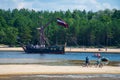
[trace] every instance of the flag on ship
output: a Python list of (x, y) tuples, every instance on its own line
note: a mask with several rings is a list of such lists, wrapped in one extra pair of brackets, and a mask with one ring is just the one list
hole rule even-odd
[(68, 24), (66, 22), (59, 18), (57, 18), (57, 23), (60, 25), (65, 26), (63, 27), (68, 28)]

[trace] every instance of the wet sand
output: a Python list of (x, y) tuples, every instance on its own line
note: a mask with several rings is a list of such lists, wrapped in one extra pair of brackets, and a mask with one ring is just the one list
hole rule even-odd
[(35, 77), (25, 77), (27, 78), (21, 77), (23, 78), (19, 77), (14, 77), (10, 78), (0, 78), (0, 80), (120, 80), (119, 78), (111, 78), (105, 77), (107, 78), (102, 77), (96, 78), (87, 78), (83, 79), (79, 78), (49, 78)]
[(1, 77), (0, 76), (0, 80), (120, 80), (120, 77), (117, 77), (120, 75), (111, 75), (107, 74), (99, 75), (101, 74), (96, 75), (92, 75), (90, 74), (86, 75), (82, 74), (83, 75), (27, 75), (15, 76)]

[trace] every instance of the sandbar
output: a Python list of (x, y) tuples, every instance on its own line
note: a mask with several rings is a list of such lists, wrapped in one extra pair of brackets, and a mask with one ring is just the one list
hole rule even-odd
[(0, 76), (16, 75), (26, 75), (41, 74), (120, 74), (120, 67), (118, 66), (105, 66), (101, 68), (92, 66), (92, 67), (75, 66), (52, 66), (48, 65), (32, 64), (16, 64), (18, 65), (14, 64), (3, 64), (5, 65), (0, 65)]

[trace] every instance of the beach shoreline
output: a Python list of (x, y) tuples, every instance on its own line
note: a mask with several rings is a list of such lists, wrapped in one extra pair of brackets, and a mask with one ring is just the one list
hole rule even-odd
[[(89, 52), (100, 53), (98, 52), (107, 53), (120, 53), (120, 48), (106, 48), (108, 49), (104, 48), (76, 48), (66, 47), (65, 50), (65, 52), (69, 53), (70, 52)], [(22, 47), (0, 47), (0, 51), (2, 52), (2, 51), (6, 52), (4, 51), (14, 51), (23, 52), (24, 51)]]
[(43, 74), (41, 75), (46, 74), (54, 74), (52, 75), (57, 74), (120, 74), (120, 67), (118, 66), (119, 67), (113, 66), (105, 66), (101, 68), (95, 67), (91, 67), (75, 66), (54, 66), (35, 64), (25, 64), (27, 65), (23, 64), (15, 65), (16, 64), (11, 64), (9, 65), (0, 65), (0, 76), (9, 76), (24, 75), (30, 75)]

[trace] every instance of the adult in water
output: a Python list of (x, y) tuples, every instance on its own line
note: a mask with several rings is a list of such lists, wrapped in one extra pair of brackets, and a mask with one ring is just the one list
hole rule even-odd
[(88, 68), (89, 63), (90, 65), (89, 57), (87, 55), (85, 62), (85, 64)]

